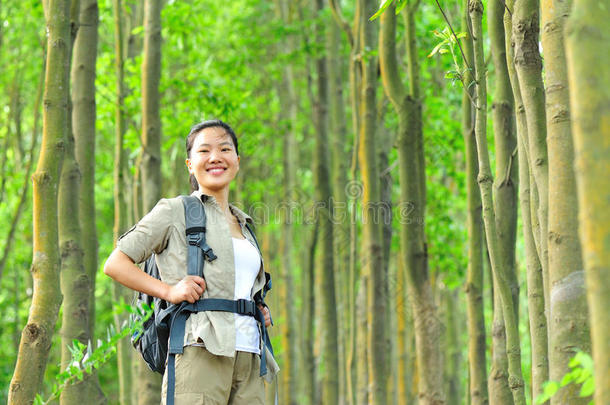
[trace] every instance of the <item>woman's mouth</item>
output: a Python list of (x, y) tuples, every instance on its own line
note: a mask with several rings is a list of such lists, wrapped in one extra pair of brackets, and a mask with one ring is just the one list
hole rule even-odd
[(223, 173), (227, 169), (225, 168), (209, 168), (211, 169), (207, 169), (207, 172), (213, 175), (219, 175)]

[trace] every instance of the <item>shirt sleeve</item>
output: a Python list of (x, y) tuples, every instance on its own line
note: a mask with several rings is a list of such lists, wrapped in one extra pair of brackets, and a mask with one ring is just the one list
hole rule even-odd
[(172, 218), (172, 208), (168, 199), (163, 199), (158, 202), (156, 206), (135, 225), (118, 239), (117, 248), (128, 256), (136, 263), (140, 263), (146, 260), (153, 253), (159, 253), (164, 250), (167, 245), (171, 228), (174, 222)]

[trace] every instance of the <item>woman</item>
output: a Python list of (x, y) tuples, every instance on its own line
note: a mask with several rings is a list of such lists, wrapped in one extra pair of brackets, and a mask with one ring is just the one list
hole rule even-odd
[[(104, 267), (104, 273), (127, 287), (178, 304), (184, 301), (192, 303), (201, 298), (245, 299), (252, 300), (255, 294), (263, 289), (265, 278), (262, 257), (245, 222), (253, 222), (249, 216), (228, 202), (230, 184), (239, 170), (240, 159), (237, 138), (230, 126), (219, 120), (203, 121), (192, 128), (186, 139), (187, 164), (194, 195), (201, 199), (206, 215), (206, 240), (218, 258), (204, 264), (204, 278), (186, 275), (187, 249), (183, 203), (179, 197), (161, 200), (137, 225), (120, 237), (116, 248), (109, 257)], [(187, 321), (185, 331), (184, 354), (176, 356), (175, 404), (264, 404), (264, 384), (259, 372), (261, 355), (265, 355), (269, 371), (265, 377), (268, 381), (280, 370), (267, 349), (261, 343), (259, 326), (253, 317), (231, 313), (206, 311), (192, 314)], [(154, 252), (161, 279), (157, 280), (140, 270), (134, 263), (141, 263)], [(265, 318), (265, 325), (270, 326), (269, 308), (260, 306)], [(165, 373), (162, 396), (164, 404), (167, 388), (167, 373)]]

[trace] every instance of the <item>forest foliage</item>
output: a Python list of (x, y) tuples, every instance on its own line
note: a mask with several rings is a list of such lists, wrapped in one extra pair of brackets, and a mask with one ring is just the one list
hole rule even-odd
[[(396, 13), (396, 55), (402, 85), (411, 92), (407, 38), (408, 13), (413, 13), (419, 78), (425, 175), (422, 215), (414, 218), (412, 202), (402, 200), (399, 176), (400, 120), (382, 85), (378, 46), (354, 51), (359, 42), (358, 19), (365, 1), (329, 1), (318, 11), (313, 1), (188, 1), (164, 0), (161, 15), (162, 33), (160, 93), (162, 197), (170, 197), (189, 192), (184, 140), (191, 126), (204, 119), (219, 118), (231, 124), (238, 135), (242, 162), (230, 198), (254, 218), (268, 268), (275, 277), (270, 305), (276, 326), (270, 330), (281, 368), (287, 368), (288, 344), (305, 345), (309, 336), (313, 357), (297, 353), (295, 393), (285, 394), (289, 382), (280, 375), (280, 394), (294, 403), (320, 403), (323, 397), (309, 397), (309, 381), (322, 388), (326, 377), (322, 297), (324, 286), (312, 276), (332, 272), (336, 284), (339, 363), (338, 394), (344, 404), (355, 398), (356, 360), (348, 364), (351, 331), (347, 323), (350, 299), (364, 300), (356, 291), (366, 288), (367, 265), (365, 209), (361, 203), (369, 192), (358, 157), (359, 127), (359, 89), (350, 76), (353, 63), (364, 71), (368, 63), (374, 64), (375, 151), (379, 165), (373, 169), (383, 179), (381, 196), (391, 209), (391, 221), (380, 225), (389, 244), (379, 244), (387, 253), (383, 267), (387, 293), (386, 330), (387, 403), (412, 403), (422, 391), (415, 360), (417, 317), (409, 303), (404, 254), (400, 230), (420, 222), (424, 233), (427, 277), (434, 309), (429, 315), (441, 323), (439, 346), (443, 361), (441, 399), (424, 404), (475, 404), (469, 374), (467, 299), (469, 258), (467, 145), (462, 120), (463, 94), (474, 107), (477, 87), (474, 62), (465, 63), (461, 43), (472, 40), (471, 27), (461, 25), (467, 2), (421, 2), (417, 0), (387, 0), (375, 5), (376, 13), (367, 14), (364, 22), (377, 34), (384, 13)], [(6, 402), (32, 297), (33, 211), (31, 179), (39, 153), (43, 126), (41, 101), (47, 46), (43, 2), (36, 0), (10, 1), (0, 1), (0, 215), (0, 340), (0, 402)], [(119, 376), (114, 358), (108, 357), (117, 339), (133, 332), (134, 324), (117, 331), (114, 316), (129, 303), (114, 301), (112, 281), (100, 271), (113, 247), (116, 91), (113, 1), (99, 0), (99, 36), (96, 70), (95, 209), (99, 264), (95, 282), (95, 326), (90, 346), (78, 343), (71, 349), (78, 364), (86, 357), (95, 362), (67, 373), (61, 368), (61, 311), (55, 330), (38, 402), (58, 396), (58, 388), (75, 374), (94, 369), (108, 403), (119, 402)], [(522, 218), (516, 216), (514, 250), (516, 313), (523, 387), (527, 403), (543, 403), (570, 383), (589, 402), (594, 389), (590, 342), (569, 350), (574, 359), (563, 367), (565, 376), (540, 387), (533, 380), (532, 350), (527, 267), (528, 247)], [(124, 138), (128, 179), (137, 179), (142, 152), (142, 44), (144, 33), (141, 14), (142, 0), (124, 0), (125, 53), (123, 110), (126, 123)], [(316, 234), (319, 223), (317, 160), (320, 125), (327, 125), (329, 159), (343, 158), (346, 181), (337, 192), (344, 198), (331, 213), (335, 244), (333, 269), (320, 268), (323, 238)], [(492, 172), (502, 157), (494, 133), (495, 88), (499, 74), (492, 60), (486, 1), (482, 22), (483, 77), (488, 81), (486, 123), (482, 132), (489, 144)], [(318, 122), (320, 104), (319, 59), (328, 64), (331, 58), (338, 59), (338, 92), (343, 111), (327, 110), (329, 116), (342, 115), (346, 134), (337, 146), (338, 127)], [(486, 364), (477, 365), (489, 371), (492, 365), (494, 294), (491, 265), (485, 252), (480, 259), (484, 270), (481, 300), (485, 326)], [(283, 269), (281, 245), (286, 223), (290, 225), (292, 269)], [(294, 303), (297, 330), (286, 332), (285, 297)], [(286, 163), (295, 169), (293, 200), (286, 201)], [(354, 291), (344, 291), (349, 265), (336, 259), (348, 257), (355, 270)], [(336, 24), (340, 33), (335, 55), (329, 53), (330, 26)], [(291, 132), (296, 146), (292, 162), (285, 163), (287, 132)], [(512, 134), (515, 139), (522, 105), (516, 105), (507, 119), (516, 124)], [(374, 312), (356, 302), (354, 317), (375, 317)], [(135, 222), (143, 214), (131, 198), (129, 219)], [(295, 291), (280, 292), (287, 273), (291, 276)], [(289, 105), (281, 102), (283, 86), (291, 86)], [(136, 180), (130, 180), (123, 193), (135, 197)], [(505, 18), (511, 18), (521, 5), (507, 6)], [(351, 39), (338, 17), (353, 28)], [(286, 85), (286, 66), (292, 68), (292, 80)], [(538, 256), (544, 260), (544, 250), (537, 239)], [(408, 365), (407, 375), (400, 374), (401, 363)], [(327, 166), (333, 178), (336, 161)], [(277, 12), (279, 6), (288, 9), (287, 16)], [(516, 147), (511, 160), (518, 167)], [(305, 313), (313, 317), (309, 325)]]

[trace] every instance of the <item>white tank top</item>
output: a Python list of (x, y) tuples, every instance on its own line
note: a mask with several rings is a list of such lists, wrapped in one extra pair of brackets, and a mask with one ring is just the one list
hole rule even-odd
[[(251, 300), (251, 292), (260, 268), (260, 257), (257, 249), (246, 239), (232, 238), (234, 251), (235, 263), (235, 289), (234, 300), (243, 299)], [(259, 341), (260, 341), (258, 325), (254, 317), (244, 315), (234, 314), (235, 318), (236, 336), (236, 350), (260, 354)]]

